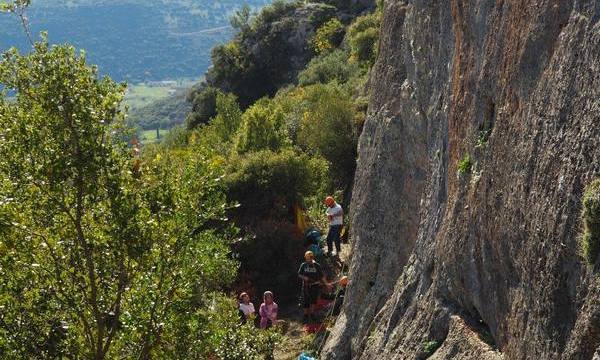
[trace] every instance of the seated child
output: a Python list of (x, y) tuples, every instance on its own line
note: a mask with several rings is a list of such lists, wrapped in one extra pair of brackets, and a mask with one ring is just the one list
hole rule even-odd
[(277, 319), (278, 305), (274, 301), (274, 297), (272, 291), (266, 291), (263, 296), (263, 303), (260, 305), (259, 312), (261, 318), (260, 325), (261, 329), (265, 329), (270, 327), (276, 325)]
[(244, 292), (240, 294), (239, 299), (240, 303), (239, 304), (239, 308), (241, 320), (242, 324), (245, 324), (248, 318), (250, 318), (254, 317), (255, 313), (255, 309), (254, 305), (251, 301), (250, 303), (250, 298), (248, 294)]

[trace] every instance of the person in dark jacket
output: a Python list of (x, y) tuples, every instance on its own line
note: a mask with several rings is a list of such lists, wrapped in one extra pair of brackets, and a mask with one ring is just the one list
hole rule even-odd
[(298, 276), (302, 281), (303, 300), (304, 316), (303, 320), (306, 324), (314, 319), (315, 307), (319, 298), (322, 285), (330, 286), (326, 280), (325, 275), (320, 266), (314, 259), (314, 253), (308, 250), (305, 254), (305, 261), (301, 265), (298, 272)]

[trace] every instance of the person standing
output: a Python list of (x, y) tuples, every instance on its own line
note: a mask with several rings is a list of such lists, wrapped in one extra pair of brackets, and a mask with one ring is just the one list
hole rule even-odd
[(305, 324), (313, 320), (313, 316), (320, 294), (321, 284), (329, 286), (320, 265), (314, 261), (314, 254), (310, 251), (305, 252), (305, 262), (302, 263), (299, 269), (298, 274), (299, 278), (302, 279), (302, 288), (304, 316), (303, 320)]
[(278, 305), (274, 301), (274, 294), (270, 291), (266, 291), (263, 296), (263, 303), (260, 305), (259, 312), (261, 318), (260, 323), (260, 327), (263, 329), (269, 328), (276, 325), (277, 321)]
[(325, 200), (325, 203), (327, 207), (326, 214), (329, 221), (329, 229), (327, 237), (327, 241), (328, 251), (327, 255), (331, 257), (333, 249), (333, 244), (335, 244), (336, 254), (339, 256), (341, 249), (341, 243), (340, 239), (341, 231), (343, 224), (343, 210), (341, 206), (336, 202), (332, 196), (328, 196)]

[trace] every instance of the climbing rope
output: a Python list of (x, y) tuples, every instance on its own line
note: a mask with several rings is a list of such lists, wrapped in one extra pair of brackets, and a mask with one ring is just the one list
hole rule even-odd
[[(339, 295), (339, 291), (336, 291), (336, 293), (331, 307), (326, 315), (324, 319), (324, 321), (330, 317), (333, 317), (333, 312), (335, 309), (335, 305), (337, 301)], [(320, 356), (321, 351), (324, 346), (325, 342), (328, 337), (326, 333), (325, 333), (320, 342), (320, 344), (317, 349), (317, 356)], [(343, 265), (342, 263), (342, 269), (340, 279), (341, 279), (345, 276), (347, 276), (347, 272), (349, 271), (349, 267), (344, 263)], [(339, 283), (340, 280), (336, 280), (333, 284)]]

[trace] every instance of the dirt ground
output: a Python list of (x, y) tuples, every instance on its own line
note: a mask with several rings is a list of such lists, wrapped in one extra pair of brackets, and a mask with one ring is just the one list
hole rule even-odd
[[(274, 355), (275, 360), (296, 360), (302, 352), (306, 352), (316, 357), (315, 355), (321, 347), (327, 335), (327, 330), (319, 332), (315, 334), (308, 334), (305, 330), (302, 321), (302, 309), (297, 305), (292, 304), (282, 308), (279, 313), (279, 317), (283, 334), (282, 339), (275, 348)], [(339, 279), (347, 268), (351, 246), (345, 243), (342, 247), (342, 251), (339, 257), (326, 258), (321, 263), (328, 275), (329, 281), (334, 281)], [(329, 329), (333, 324), (335, 318), (328, 316), (331, 308), (326, 308), (318, 313), (317, 316)]]

